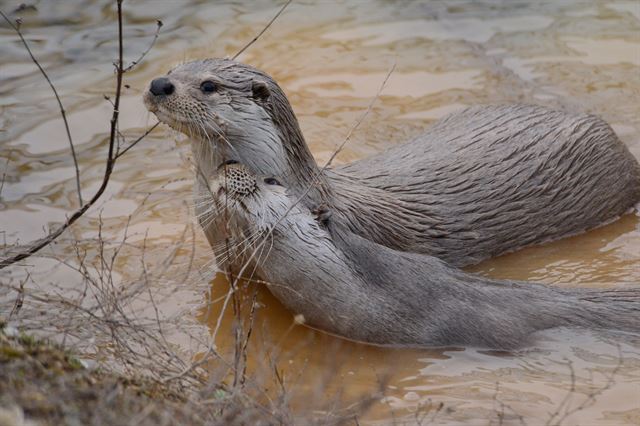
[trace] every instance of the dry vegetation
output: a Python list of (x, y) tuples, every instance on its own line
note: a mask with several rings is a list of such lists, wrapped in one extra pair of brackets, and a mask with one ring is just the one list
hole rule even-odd
[[(351, 407), (340, 410), (334, 400), (324, 412), (308, 413), (308, 417), (291, 413), (285, 380), (276, 367), (276, 353), (265, 354), (265, 368), (269, 373), (259, 378), (246, 376), (247, 345), (251, 337), (256, 304), (255, 293), (247, 290), (247, 283), (229, 275), (231, 287), (224, 301), (233, 307), (235, 344), (232, 355), (218, 353), (214, 343), (218, 328), (211, 334), (179, 313), (172, 316), (159, 312), (157, 298), (169, 298), (193, 271), (193, 246), (186, 248), (187, 235), (195, 232), (191, 224), (185, 227), (183, 237), (167, 250), (163, 260), (146, 261), (146, 238), (140, 243), (129, 243), (126, 228), (122, 240), (110, 241), (103, 237), (101, 220), (94, 239), (79, 241), (68, 229), (102, 197), (119, 159), (155, 129), (157, 123), (139, 135), (123, 135), (119, 129), (119, 108), (124, 76), (143, 60), (159, 35), (163, 23), (158, 20), (157, 31), (148, 48), (138, 59), (126, 65), (123, 56), (123, 23), (122, 0), (116, 0), (118, 23), (118, 58), (115, 64), (115, 94), (104, 98), (113, 105), (102, 184), (90, 198), (83, 197), (76, 153), (64, 106), (53, 83), (32, 52), (22, 33), (20, 20), (13, 21), (2, 12), (5, 22), (15, 30), (30, 57), (48, 83), (58, 103), (61, 119), (64, 123), (76, 174), (78, 208), (68, 215), (68, 219), (43, 238), (26, 244), (6, 246), (0, 251), (0, 269), (26, 271), (18, 281), (8, 272), (0, 285), (0, 425), (41, 424), (87, 424), (102, 425), (125, 424), (161, 425), (170, 424), (280, 424), (305, 423), (338, 424), (351, 419), (375, 399), (370, 397)], [(29, 274), (28, 258), (55, 245), (64, 249), (46, 254), (81, 278), (81, 285), (53, 282), (42, 285)], [(139, 259), (137, 280), (124, 282), (115, 274), (116, 265), (132, 258)], [(169, 337), (177, 334), (190, 337), (193, 349), (186, 354)], [(181, 250), (192, 250), (189, 265), (175, 265), (176, 254)], [(255, 42), (288, 6), (288, 1), (266, 26), (242, 51)], [(163, 294), (155, 294), (150, 283), (164, 282)], [(264, 393), (267, 387), (275, 388), (276, 392)], [(49, 336), (57, 342), (51, 343), (43, 337)], [(174, 276), (177, 269), (182, 279)], [(81, 359), (93, 359), (88, 364)]]
[[(122, 135), (118, 125), (120, 96), (125, 74), (141, 62), (159, 35), (162, 23), (158, 21), (157, 31), (148, 49), (127, 66), (123, 60), (122, 0), (117, 0), (118, 20), (118, 59), (115, 64), (115, 87), (113, 96), (106, 99), (113, 105), (102, 186), (89, 199), (83, 198), (75, 151), (63, 104), (46, 72), (31, 52), (17, 22), (2, 14), (6, 22), (14, 28), (26, 50), (49, 84), (59, 105), (76, 171), (78, 208), (45, 238), (25, 245), (5, 247), (0, 252), (0, 269), (22, 269), (27, 271), (19, 281), (9, 277), (0, 283), (0, 425), (56, 425), (67, 424), (118, 425), (315, 424), (359, 424), (358, 419), (372, 404), (383, 397), (384, 380), (359, 402), (345, 407), (337, 397), (314, 412), (294, 412), (289, 405), (292, 388), (278, 369), (279, 349), (275, 343), (270, 352), (257, 357), (264, 360), (260, 377), (247, 375), (247, 349), (254, 325), (256, 304), (255, 283), (237, 278), (240, 273), (227, 272), (230, 285), (218, 322), (212, 333), (179, 312), (169, 316), (158, 309), (158, 298), (168, 299), (194, 272), (194, 248), (188, 242), (195, 231), (192, 225), (185, 226), (183, 237), (167, 248), (164, 259), (149, 261), (146, 257), (146, 241), (130, 243), (126, 228), (120, 241), (110, 241), (104, 238), (100, 225), (91, 241), (80, 241), (67, 230), (102, 197), (119, 159), (155, 129), (157, 123), (139, 135)], [(80, 285), (61, 283), (40, 284), (30, 274), (25, 260), (53, 244), (64, 246), (64, 256), (54, 256), (61, 268), (67, 268), (81, 278)], [(220, 354), (215, 343), (226, 308), (233, 310), (234, 347), (231, 354)], [(441, 402), (417, 410), (412, 421), (418, 424), (436, 423), (444, 411)], [(569, 396), (549, 419), (549, 424), (559, 424), (575, 410), (591, 403), (601, 390), (596, 390), (584, 404), (569, 405)], [(115, 274), (116, 264), (139, 258), (137, 279), (124, 282)], [(518, 424), (527, 424), (518, 414), (506, 416), (510, 408), (499, 401), (496, 389), (496, 422), (503, 424), (505, 418), (516, 419)], [(328, 161), (327, 168), (372, 108), (378, 92), (369, 107)], [(171, 340), (177, 334), (191, 338), (192, 351), (187, 353)], [(285, 9), (289, 0), (266, 26), (240, 53), (256, 41)], [(188, 264), (175, 264), (179, 251), (190, 252)], [(154, 293), (151, 283), (164, 282), (162, 294)], [(56, 343), (46, 340), (43, 336), (51, 336)], [(382, 89), (395, 65), (382, 83)]]

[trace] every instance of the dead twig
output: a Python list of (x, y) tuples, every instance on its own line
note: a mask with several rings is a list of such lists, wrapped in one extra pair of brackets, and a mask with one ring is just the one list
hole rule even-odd
[(118, 159), (142, 140), (154, 130), (160, 123), (161, 122), (156, 122), (155, 124), (145, 131), (142, 135), (132, 142), (125, 148), (121, 151), (117, 150), (115, 155), (114, 160)]
[(586, 398), (579, 404), (572, 408), (570, 406), (570, 402), (576, 391), (576, 377), (572, 362), (568, 360), (568, 367), (570, 370), (571, 384), (569, 390), (554, 412), (551, 413), (545, 425), (548, 426), (559, 426), (569, 417), (577, 412), (587, 408), (595, 403), (597, 397), (612, 387), (615, 383), (615, 377), (622, 366), (623, 362), (622, 350), (618, 344), (618, 359), (616, 365), (607, 378), (606, 383), (601, 387), (595, 389), (586, 395)]
[(128, 67), (123, 70), (125, 73), (131, 70), (140, 63), (153, 47), (159, 36), (160, 30), (164, 23), (160, 20), (156, 20), (156, 25), (157, 25), (155, 34), (150, 44), (147, 49), (143, 52), (139, 58), (131, 63)]
[(259, 39), (268, 29), (275, 21), (284, 11), (288, 7), (292, 0), (288, 0), (281, 8), (277, 13), (267, 24), (256, 36), (239, 51), (231, 59), (234, 60)]
[(65, 110), (60, 97), (54, 85), (48, 75), (32, 52), (20, 29), (21, 20), (17, 20), (15, 25), (1, 10), (0, 14), (11, 27), (16, 32), (33, 62), (37, 67), (47, 82), (53, 93), (58, 104), (61, 115), (65, 128), (74, 164), (77, 193), (79, 203), (79, 207), (83, 205), (83, 201), (81, 193), (80, 176), (79, 166), (71, 133)]
[(25, 283), (31, 278), (28, 272), (27, 277), (22, 281), (20, 283), (17, 297), (14, 305), (9, 315), (9, 321), (15, 315), (19, 315), (20, 310), (24, 303), (24, 299), (25, 295), (24, 288)]
[[(118, 119), (123, 77), (125, 70), (123, 66), (123, 31), (122, 0), (117, 0), (118, 34), (118, 60), (114, 65), (116, 69), (116, 92), (113, 104), (112, 116), (110, 122), (110, 130), (107, 159), (102, 182), (99, 188), (90, 200), (69, 216), (67, 220), (53, 232), (45, 237), (35, 241), (18, 253), (0, 261), (0, 269), (4, 268), (29, 257), (50, 244), (79, 219), (103, 194), (108, 184), (117, 159), (150, 133), (158, 124), (148, 130), (139, 138), (133, 142), (118, 154), (116, 145), (118, 133)], [(50, 84), (59, 103), (65, 124), (67, 126), (65, 113), (55, 88), (25, 43), (27, 48), (33, 60), (41, 70)], [(2, 15), (18, 33), (24, 41), (18, 27), (11, 24), (6, 15)]]
[(318, 174), (319, 175), (323, 173), (332, 163), (335, 158), (344, 148), (346, 144), (351, 138), (353, 134), (359, 127), (372, 110), (375, 103), (379, 98), (389, 79), (395, 70), (397, 64), (394, 60), (394, 62), (381, 84), (375, 96), (371, 100), (366, 111), (362, 115), (350, 129), (347, 135), (342, 142), (334, 151), (331, 156), (323, 167)]
[(7, 156), (7, 158), (2, 176), (0, 179), (0, 195), (1, 197), (6, 177), (6, 176), (11, 157), (13, 150), (10, 150)]

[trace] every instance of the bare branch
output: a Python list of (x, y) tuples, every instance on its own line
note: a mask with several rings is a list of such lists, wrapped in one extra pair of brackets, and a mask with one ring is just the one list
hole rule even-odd
[(22, 281), (20, 283), (18, 293), (14, 306), (11, 311), (9, 315), (9, 321), (14, 315), (18, 316), (21, 309), (24, 303), (24, 295), (25, 297), (24, 287), (25, 283), (31, 278), (28, 272), (27, 277)]
[(131, 70), (140, 63), (153, 47), (159, 36), (160, 30), (163, 25), (163, 23), (161, 20), (157, 20), (157, 26), (155, 34), (149, 46), (148, 47), (141, 55), (138, 59), (134, 61), (126, 68), (124, 70), (125, 73)]
[(341, 144), (337, 148), (333, 153), (329, 159), (321, 170), (319, 174), (322, 174), (332, 163), (335, 158), (343, 149), (346, 144), (351, 138), (353, 134), (359, 127), (364, 120), (369, 114), (373, 108), (374, 104), (379, 98), (390, 77), (395, 70), (397, 64), (395, 61), (385, 77), (379, 88), (377, 93), (371, 100), (366, 111), (362, 115), (351, 128)]
[(277, 13), (267, 24), (256, 36), (239, 51), (231, 59), (234, 60), (259, 39), (275, 21), (284, 11), (288, 7), (292, 0), (288, 0), (281, 8)]
[[(108, 150), (104, 175), (101, 185), (91, 199), (77, 210), (60, 226), (56, 230), (45, 237), (34, 242), (18, 253), (5, 259), (0, 260), (0, 269), (4, 268), (29, 257), (48, 245), (57, 238), (83, 215), (89, 208), (95, 204), (105, 191), (117, 159), (150, 133), (158, 124), (157, 123), (149, 129), (141, 136), (119, 153), (117, 151), (116, 145), (118, 133), (118, 125), (119, 109), (124, 71), (123, 64), (123, 33), (122, 0), (117, 0), (118, 28), (118, 59), (115, 64), (116, 70), (116, 92), (113, 104), (113, 110), (110, 122), (110, 132)], [(60, 101), (55, 88), (29, 50), (30, 54), (49, 82), (59, 102)], [(3, 13), (2, 15), (17, 32), (17, 27), (10, 23)], [(60, 102), (61, 111), (66, 124), (66, 118)]]
[(2, 176), (0, 179), (0, 196), (1, 196), (5, 181), (8, 167), (11, 159), (11, 156), (14, 150), (10, 150), (12, 151), (9, 151)]
[(61, 100), (55, 87), (49, 77), (47, 73), (40, 64), (33, 54), (18, 25), (16, 25), (0, 10), (0, 14), (18, 35), (29, 55), (31, 59), (38, 68), (52, 90), (57, 101), (64, 124), (75, 168), (75, 175), (79, 205), (80, 206), (84, 205), (81, 193), (80, 176), (78, 162), (65, 110)]
[(142, 140), (156, 128), (160, 123), (161, 122), (156, 122), (153, 126), (146, 130), (142, 135), (132, 142), (124, 149), (121, 151), (117, 151), (115, 155), (114, 160), (117, 160), (129, 150), (135, 146), (136, 144)]
[(618, 354), (617, 363), (614, 368), (608, 376), (605, 375), (606, 381), (602, 387), (596, 388), (587, 394), (585, 399), (579, 404), (574, 407), (570, 407), (570, 402), (576, 391), (576, 377), (572, 362), (568, 360), (568, 366), (570, 370), (571, 386), (564, 398), (553, 413), (551, 413), (545, 425), (548, 426), (559, 426), (569, 417), (577, 412), (585, 409), (592, 405), (596, 402), (596, 398), (603, 393), (611, 388), (615, 383), (616, 376), (623, 364), (624, 359), (621, 348), (617, 344)]

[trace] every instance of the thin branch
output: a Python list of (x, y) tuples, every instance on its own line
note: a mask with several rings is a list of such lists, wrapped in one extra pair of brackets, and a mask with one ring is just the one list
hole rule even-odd
[(284, 11), (289, 5), (293, 0), (288, 0), (281, 8), (277, 13), (267, 24), (257, 35), (238, 52), (231, 59), (234, 60), (259, 39), (275, 21)]
[(24, 303), (24, 299), (25, 295), (24, 288), (25, 283), (30, 279), (30, 275), (27, 271), (27, 277), (22, 281), (20, 283), (18, 294), (14, 306), (11, 311), (8, 317), (10, 321), (14, 314), (18, 316), (21, 309)]
[(38, 68), (52, 90), (57, 101), (64, 124), (75, 168), (75, 176), (77, 189), (77, 193), (79, 202), (79, 206), (83, 206), (83, 201), (81, 193), (80, 174), (77, 157), (64, 107), (56, 89), (45, 70), (43, 68), (33, 54), (19, 27), (20, 21), (16, 21), (18, 25), (16, 25), (0, 10), (0, 14), (18, 35), (33, 62)]
[(115, 160), (119, 159), (119, 158), (132, 148), (154, 130), (160, 123), (161, 122), (156, 122), (153, 126), (148, 129), (139, 137), (128, 145), (126, 148), (119, 152), (116, 152), (114, 159)]
[(138, 59), (134, 61), (126, 68), (124, 70), (125, 73), (131, 70), (140, 63), (153, 47), (159, 36), (160, 30), (163, 25), (163, 23), (161, 20), (157, 20), (157, 26), (155, 34), (149, 46), (148, 47), (141, 55)]
[(1, 178), (0, 179), (0, 196), (1, 196), (6, 178), (6, 175), (13, 151), (14, 150), (10, 150), (8, 154), (3, 173)]
[[(107, 160), (102, 183), (92, 198), (77, 210), (58, 228), (53, 232), (45, 237), (34, 242), (27, 248), (14, 256), (0, 260), (0, 269), (4, 268), (29, 257), (48, 245), (57, 238), (83, 215), (89, 208), (95, 204), (105, 191), (117, 159), (147, 136), (159, 123), (154, 125), (120, 152), (117, 151), (116, 145), (118, 133), (118, 120), (123, 78), (125, 71), (123, 67), (123, 35), (122, 0), (117, 0), (118, 26), (118, 61), (114, 64), (116, 68), (116, 92), (113, 104), (113, 111), (110, 123), (110, 133)], [(67, 126), (66, 117), (55, 88), (25, 43), (26, 48), (34, 61), (42, 71), (53, 90), (60, 105), (63, 118)], [(21, 37), (18, 28), (12, 25)], [(6, 16), (2, 15), (11, 25)], [(141, 57), (145, 56), (149, 49)]]
[(335, 158), (343, 149), (346, 144), (351, 138), (354, 132), (358, 129), (361, 124), (371, 111), (375, 103), (379, 98), (389, 79), (395, 70), (397, 64), (395, 61), (385, 77), (379, 88), (377, 93), (372, 99), (367, 109), (355, 124), (351, 128), (347, 135), (343, 141), (333, 153), (325, 165), (321, 170), (318, 175), (322, 174), (332, 163)]
[(609, 376), (605, 376), (607, 380), (603, 386), (595, 389), (586, 395), (586, 398), (574, 408), (569, 407), (569, 403), (576, 390), (576, 378), (574, 369), (570, 360), (568, 366), (570, 370), (571, 384), (570, 388), (565, 397), (553, 413), (551, 413), (545, 425), (547, 426), (554, 425), (560, 425), (569, 417), (577, 412), (585, 409), (596, 402), (596, 397), (608, 390), (615, 384), (615, 378), (617, 374), (622, 367), (624, 360), (621, 347), (617, 344), (618, 354), (617, 363)]
[(116, 141), (117, 130), (123, 73), (123, 40), (122, 17), (122, 0), (117, 0), (118, 28), (118, 61), (115, 65), (116, 67), (116, 92), (112, 117), (110, 121), (111, 125), (107, 161), (103, 178), (102, 184), (94, 195), (88, 202), (84, 204), (69, 217), (63, 225), (47, 236), (35, 242), (27, 249), (13, 256), (0, 261), (0, 270), (16, 262), (20, 261), (29, 257), (48, 245), (58, 237), (88, 210), (101, 196), (105, 190), (109, 181), (116, 159), (114, 150)]

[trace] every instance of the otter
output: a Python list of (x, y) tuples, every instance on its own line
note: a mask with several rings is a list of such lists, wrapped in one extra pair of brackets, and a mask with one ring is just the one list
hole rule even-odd
[[(332, 212), (332, 221), (354, 234), (396, 250), (433, 255), (455, 266), (465, 266), (511, 251), (577, 234), (609, 222), (630, 211), (640, 199), (640, 165), (606, 122), (593, 115), (570, 113), (533, 105), (503, 105), (473, 106), (447, 116), (410, 141), (396, 145), (374, 156), (333, 168), (319, 169), (311, 154), (285, 93), (269, 75), (248, 65), (226, 59), (205, 59), (178, 65), (165, 76), (153, 80), (144, 95), (145, 105), (160, 121), (191, 137), (197, 171), (196, 193), (206, 194), (206, 179), (222, 161), (229, 159), (239, 160), (262, 175), (274, 176), (303, 198), (302, 202), (309, 208), (320, 206)], [(204, 227), (211, 245), (219, 243), (221, 236), (214, 228)]]
[(301, 314), (308, 325), (349, 339), (377, 345), (410, 346), (466, 345), (502, 349), (516, 348), (526, 343), (535, 332), (556, 327), (610, 328), (630, 332), (640, 332), (640, 288), (606, 289), (556, 288), (538, 283), (497, 280), (463, 272), (432, 256), (398, 251), (365, 239), (345, 229), (337, 229), (330, 212), (315, 213), (304, 206), (290, 190), (274, 177), (259, 178), (244, 166), (230, 160), (211, 178), (207, 203), (209, 216), (220, 220), (230, 218), (231, 236), (244, 252), (244, 258), (268, 284), (269, 290), (288, 308), (296, 314)]

